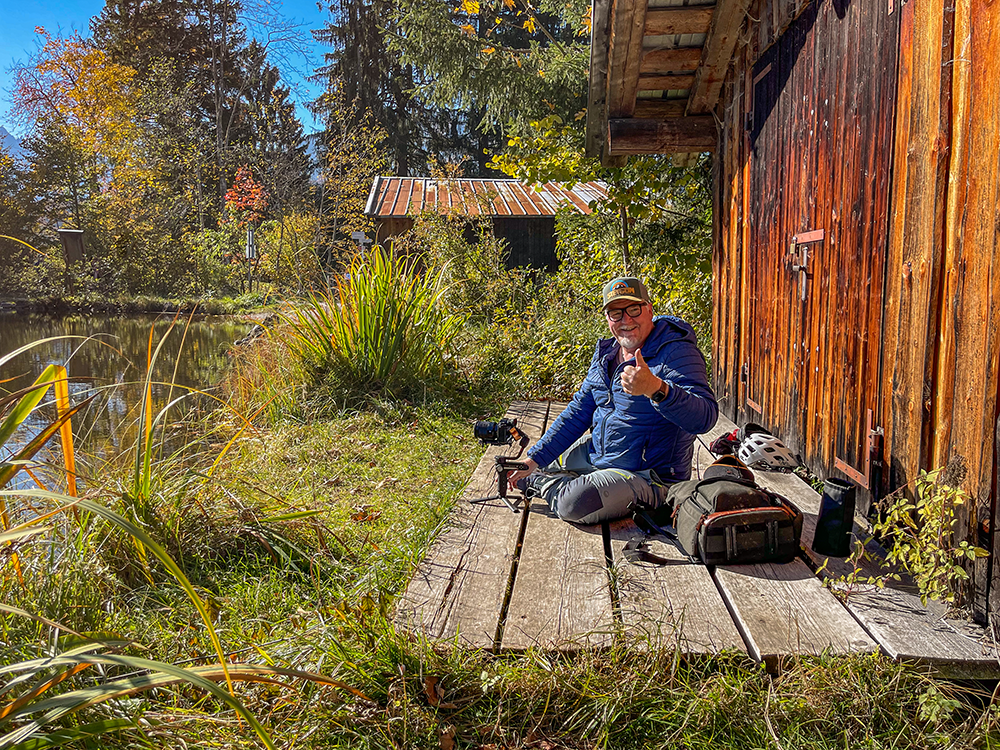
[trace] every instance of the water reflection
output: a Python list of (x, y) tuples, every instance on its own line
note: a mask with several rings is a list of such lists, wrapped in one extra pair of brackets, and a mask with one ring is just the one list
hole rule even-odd
[[(73, 420), (73, 431), (82, 454), (110, 456), (134, 443), (152, 330), (152, 351), (161, 346), (154, 366), (152, 387), (154, 415), (169, 401), (185, 393), (188, 388), (209, 389), (218, 382), (227, 364), (226, 349), (247, 333), (252, 324), (227, 318), (205, 317), (189, 321), (183, 317), (171, 328), (172, 316), (142, 316), (123, 318), (76, 316), (61, 318), (0, 315), (0, 357), (40, 339), (63, 337), (28, 349), (0, 367), (0, 395), (29, 386), (48, 364), (66, 365), (70, 379), (71, 402), (78, 403), (91, 394), (98, 394), (93, 403)], [(15, 449), (55, 416), (55, 408), (51, 404), (40, 409), (6, 447)], [(170, 412), (173, 425), (193, 409), (205, 409), (212, 400), (191, 396)], [(16, 483), (26, 487), (24, 474)], [(9, 452), (0, 448), (2, 460)], [(44, 403), (51, 403), (51, 390)], [(51, 460), (61, 462), (56, 453)]]

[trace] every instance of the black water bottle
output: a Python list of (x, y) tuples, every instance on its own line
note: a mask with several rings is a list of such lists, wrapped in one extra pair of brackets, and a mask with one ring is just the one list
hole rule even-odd
[(830, 478), (825, 481), (823, 495), (812, 549), (818, 554), (833, 557), (845, 557), (851, 553), (851, 535), (855, 510), (856, 488), (850, 481), (834, 478)]

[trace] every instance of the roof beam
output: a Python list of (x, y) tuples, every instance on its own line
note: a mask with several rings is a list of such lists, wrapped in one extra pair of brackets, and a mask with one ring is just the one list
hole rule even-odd
[(680, 48), (653, 49), (643, 52), (639, 74), (661, 75), (673, 72), (681, 72), (696, 71), (702, 58), (702, 47), (684, 47)]
[(714, 7), (709, 7), (650, 8), (646, 11), (644, 36), (707, 33), (710, 27)]
[(695, 81), (690, 93), (687, 114), (698, 115), (712, 111), (718, 101), (727, 71), (750, 0), (719, 0), (695, 75)]
[(642, 46), (644, 32), (647, 0), (613, 0), (609, 47), (606, 106), (609, 117), (630, 117), (634, 112), (640, 65), (643, 59)]
[(690, 74), (679, 74), (681, 75), (658, 76), (640, 76), (638, 80), (638, 90), (641, 91), (657, 90), (662, 91), (690, 89), (694, 81), (694, 76)]
[(586, 154), (591, 157), (598, 156), (602, 153), (606, 126), (607, 110), (606, 105), (609, 49), (609, 13), (611, 0), (592, 0), (592, 32), (585, 144)]
[(608, 138), (608, 153), (612, 156), (644, 155), (648, 154), (701, 151), (714, 151), (717, 144), (717, 134), (714, 116), (699, 116), (660, 120), (638, 119), (609, 119)]
[(636, 118), (659, 119), (683, 117), (686, 109), (686, 100), (673, 100), (639, 99), (636, 103), (635, 111), (633, 116)]

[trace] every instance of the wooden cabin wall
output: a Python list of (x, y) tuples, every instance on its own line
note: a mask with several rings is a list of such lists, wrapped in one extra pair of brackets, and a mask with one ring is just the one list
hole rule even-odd
[[(873, 408), (874, 422), (885, 429), (886, 469), (883, 491), (911, 486), (919, 470), (946, 467), (946, 479), (967, 489), (974, 501), (961, 509), (956, 538), (978, 543), (1000, 557), (996, 495), (1000, 401), (1000, 131), (997, 109), (1000, 89), (1000, 4), (990, 0), (914, 0), (892, 7), (888, 0), (820, 0), (798, 9), (786, 1), (757, 0), (723, 94), (716, 188), (715, 381), (723, 410), (737, 421), (759, 417), (747, 400), (760, 402), (759, 420), (778, 431), (820, 476), (832, 474), (836, 457), (863, 458), (862, 409)], [(813, 290), (828, 280), (823, 295), (810, 294), (800, 309), (790, 299), (792, 280), (786, 261), (788, 234), (815, 227), (828, 231), (808, 271)], [(982, 559), (970, 567), (970, 602), (980, 619), (1000, 613), (1000, 566)], [(782, 68), (781, 46), (799, 48), (797, 59), (775, 93), (762, 73), (768, 63)], [(816, 74), (812, 88), (799, 85), (799, 67), (811, 58), (838, 72), (836, 78)], [(772, 122), (748, 121), (760, 96), (773, 103)], [(783, 179), (768, 179), (760, 163), (779, 165)], [(827, 99), (849, 103), (828, 117)], [(792, 20), (775, 44), (783, 15)], [(892, 157), (886, 161), (885, 143), (892, 143)]]
[(556, 230), (554, 217), (509, 218), (505, 217), (493, 218), (494, 231), (497, 238), (506, 241), (509, 250), (506, 260), (507, 267), (532, 267), (555, 271), (559, 265), (556, 253)]
[[(1000, 6), (988, 0), (911, 0), (902, 10), (892, 234), (887, 285), (884, 388), (891, 396), (891, 417), (887, 429), (891, 488), (908, 485), (920, 469), (946, 468), (945, 479), (966, 489), (974, 500), (960, 509), (956, 537), (978, 543), (1000, 555), (1000, 535), (992, 534), (996, 526), (995, 456), (1000, 336), (1000, 251), (997, 232), (1000, 225), (1000, 126), (996, 109), (1000, 98)], [(1000, 612), (1000, 569), (984, 559), (969, 567), (971, 603), (979, 619)]]
[[(868, 451), (868, 410), (875, 425), (880, 424), (879, 359), (883, 279), (887, 245), (898, 20), (883, 0), (814, 0), (803, 8), (761, 0), (749, 12), (750, 20), (724, 92), (717, 200), (721, 208), (715, 259), (715, 373), (723, 410), (737, 421), (757, 421), (774, 430), (821, 478), (833, 473), (838, 460), (856, 475), (864, 472)], [(791, 268), (807, 252), (804, 301), (800, 274)], [(784, 9), (790, 21), (783, 33), (774, 8)], [(792, 246), (796, 236), (807, 242)]]
[[(505, 261), (508, 268), (525, 266), (555, 271), (559, 265), (556, 251), (555, 218), (551, 216), (535, 216), (531, 217), (496, 217), (492, 218), (494, 234), (497, 238), (506, 242), (508, 246), (508, 253)], [(405, 233), (414, 227), (414, 219), (406, 217), (376, 218), (376, 242), (383, 242), (391, 237)], [(465, 227), (465, 238), (469, 243), (478, 241), (476, 232), (471, 223)]]

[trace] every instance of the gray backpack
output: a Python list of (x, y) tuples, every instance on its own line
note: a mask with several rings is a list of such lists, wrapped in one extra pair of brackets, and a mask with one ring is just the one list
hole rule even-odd
[(674, 529), (667, 533), (681, 550), (693, 560), (709, 565), (791, 561), (798, 553), (803, 517), (799, 509), (787, 499), (759, 487), (754, 480), (753, 473), (734, 456), (725, 456), (705, 470), (703, 478), (679, 482), (670, 488), (667, 498), (673, 510)]

